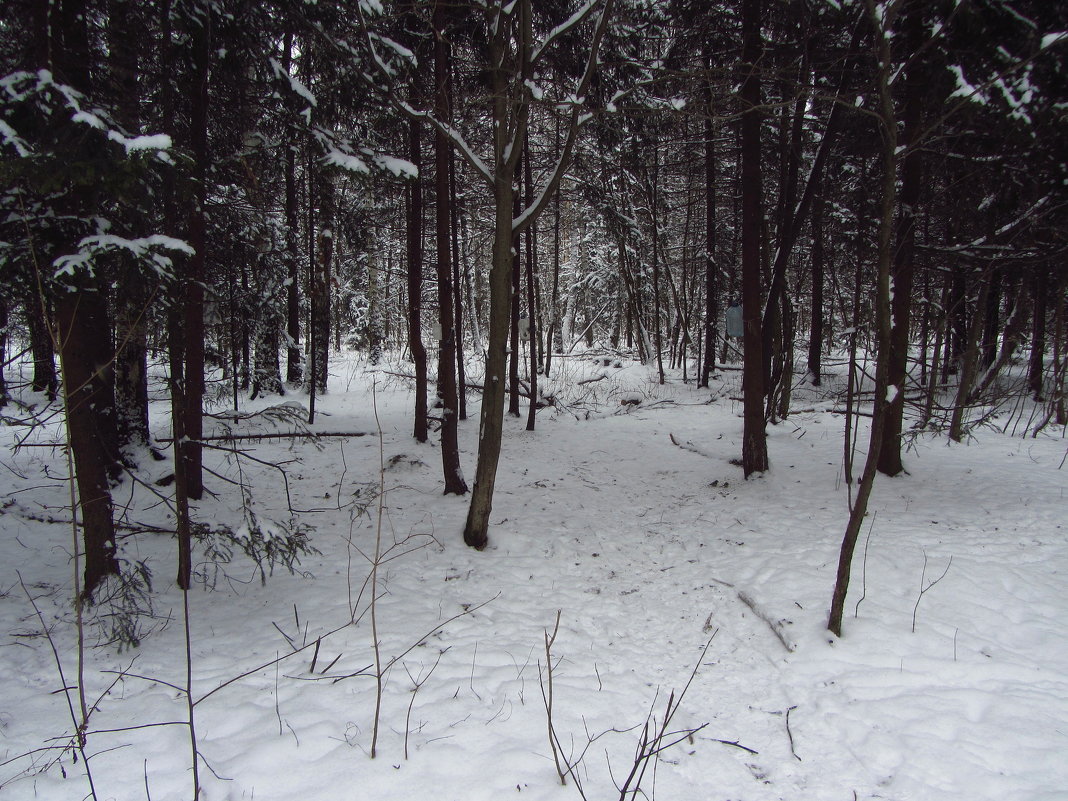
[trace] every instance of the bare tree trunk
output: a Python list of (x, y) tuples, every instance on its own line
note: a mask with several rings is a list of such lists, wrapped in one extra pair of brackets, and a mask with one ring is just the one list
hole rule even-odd
[[(459, 241), (459, 213), (457, 197), (457, 186), (455, 164), (455, 153), (450, 149), (449, 155), (450, 173), (450, 193), (452, 257), (456, 339), (457, 398), (458, 419), (462, 421), (467, 419), (467, 398), (464, 345), (464, 322), (462, 282), (460, 267), (461, 253)], [(450, 98), (451, 96), (451, 70), (450, 72)]]
[(1041, 265), (1036, 267), (1032, 281), (1033, 317), (1032, 340), (1028, 374), (1028, 386), (1036, 402), (1041, 402), (1043, 398), (1044, 359), (1046, 346), (1046, 324), (1048, 289), (1049, 283), (1047, 270)]
[(969, 326), (960, 361), (957, 391), (950, 423), (949, 438), (959, 443), (963, 438), (965, 413), (979, 363), (983, 318), (983, 313), (985, 309), (990, 288), (989, 275), (980, 276), (980, 293)]
[[(294, 132), (291, 127), (286, 133), (284, 203), (286, 254), (285, 259), (288, 275), (286, 294), (287, 369), (285, 378), (290, 385), (299, 385), (303, 379), (302, 372), (300, 340), (300, 309), (299, 300), (300, 274), (299, 245), (299, 216), (296, 169), (296, 144)], [(287, 74), (290, 70), (293, 47), (292, 34), (286, 31), (283, 48), (283, 69)]]
[(335, 244), (334, 225), (334, 187), (333, 176), (322, 171), (315, 181), (318, 198), (317, 204), (319, 229), (317, 246), (318, 256), (312, 278), (312, 298), (311, 345), (313, 365), (312, 376), (317, 393), (321, 395), (327, 392), (330, 336), (330, 287)]
[[(538, 399), (538, 367), (539, 363), (538, 342), (539, 331), (535, 288), (535, 228), (533, 224), (524, 231), (526, 262), (528, 326), (529, 360), (530, 373), (529, 382), (529, 403), (526, 430), (531, 431), (535, 430), (536, 414)], [(525, 197), (524, 202), (528, 208), (533, 202), (533, 192), (529, 148), (525, 148), (523, 160)]]
[(415, 402), (413, 435), (417, 442), (426, 442), (428, 438), (428, 376), (427, 353), (422, 340), (421, 316), (422, 312), (422, 277), (423, 245), (422, 232), (423, 204), (422, 200), (421, 121), (411, 120), (409, 124), (409, 158), (419, 171), (419, 175), (409, 181), (407, 187), (407, 275), (408, 297), (408, 343), (414, 365), (415, 377)]
[[(149, 445), (147, 369), (148, 310), (151, 299), (146, 283), (140, 276), (136, 265), (127, 261), (121, 268), (125, 275), (123, 290), (115, 297), (114, 312), (116, 330), (115, 377), (116, 422), (120, 447), (127, 459)], [(108, 54), (106, 92), (113, 104), (118, 120), (131, 132), (140, 132), (141, 122), (138, 112), (140, 95), (138, 75), (138, 48), (144, 33), (140, 15), (134, 12), (134, 4), (129, 0), (109, 0), (107, 28)], [(131, 217), (138, 212), (123, 215)], [(142, 196), (137, 200), (148, 200)]]
[(43, 302), (31, 297), (25, 305), (29, 328), (33, 372), (30, 385), (33, 392), (45, 393), (50, 401), (56, 398), (59, 386), (55, 360), (55, 350), (46, 313), (47, 300)]
[[(707, 99), (708, 104), (707, 115), (704, 120), (705, 196), (705, 233), (704, 250), (705, 316), (703, 334), (704, 346), (698, 386), (707, 388), (715, 365), (715, 353), (719, 292), (716, 257), (716, 194), (715, 189), (716, 177), (715, 130), (712, 117), (711, 98), (711, 87)], [(706, 52), (706, 66), (711, 69), (712, 56), (710, 50)]]
[(841, 546), (836, 581), (829, 614), (828, 629), (837, 636), (841, 636), (845, 601), (849, 585), (852, 560), (876, 475), (883, 435), (887, 398), (890, 331), (890, 291), (891, 247), (896, 199), (897, 159), (897, 122), (890, 85), (891, 57), (888, 35), (893, 24), (892, 14), (886, 14), (881, 21), (873, 0), (866, 0), (866, 6), (874, 24), (879, 63), (878, 84), (883, 163), (882, 200), (879, 226), (875, 310), (878, 352), (872, 422), (867, 458)]
[(762, 189), (761, 171), (760, 116), (761, 97), (759, 67), (762, 49), (760, 26), (761, 0), (742, 0), (743, 43), (742, 68), (745, 72), (741, 93), (743, 112), (741, 120), (742, 244), (742, 281), (744, 333), (743, 402), (744, 426), (742, 452), (743, 473), (747, 479), (753, 472), (764, 472), (769, 468), (764, 415), (764, 377), (760, 272), (761, 268), (760, 250)]
[[(51, 335), (60, 359), (68, 440), (74, 465), (84, 549), (84, 577), (81, 598), (91, 601), (95, 591), (108, 576), (118, 574), (111, 488), (120, 471), (115, 413), (112, 330), (107, 307), (106, 282), (90, 271), (81, 271), (55, 291), (55, 327)], [(88, 37), (89, 11), (85, 0), (68, 0), (62, 4), (48, 34), (58, 78), (92, 97)], [(90, 186), (66, 187), (57, 198), (57, 216), (80, 217), (92, 208), (93, 199)], [(67, 156), (88, 162), (98, 157), (88, 141), (74, 144)], [(44, 301), (39, 296), (36, 303), (44, 314)], [(74, 242), (62, 242), (62, 247), (70, 248)]]
[(64, 398), (69, 439), (75, 467), (84, 544), (84, 570), (83, 597), (91, 599), (95, 590), (107, 576), (118, 574), (110, 481), (118, 475), (117, 438), (114, 416), (113, 385), (107, 380), (111, 373), (111, 338), (105, 300), (98, 289), (86, 287), (76, 291), (61, 291), (56, 301), (56, 332), (62, 366)]
[(204, 322), (204, 289), (206, 254), (206, 230), (207, 174), (209, 163), (208, 136), (209, 71), (211, 48), (211, 8), (205, 4), (201, 21), (193, 24), (192, 35), (193, 72), (189, 86), (191, 109), (189, 137), (194, 159), (194, 191), (193, 204), (188, 216), (188, 237), (194, 254), (189, 261), (185, 284), (183, 336), (185, 363), (184, 423), (186, 439), (184, 461), (188, 498), (199, 500), (203, 493), (202, 452), (201, 440), (203, 435), (203, 398), (205, 389), (204, 358), (205, 333)]
[[(434, 139), (436, 200), (435, 207), (439, 317), (442, 334), (439, 350), (438, 377), (438, 392), (442, 402), (441, 451), (445, 487), (444, 494), (467, 494), (468, 488), (461, 469), (458, 447), (458, 424), (456, 370), (457, 335), (454, 318), (451, 253), (451, 228), (449, 171), (450, 165), (450, 145), (444, 133), (438, 130)], [(449, 71), (449, 55), (445, 29), (444, 6), (442, 0), (435, 3), (433, 12), (434, 42), (435, 111), (440, 119), (449, 119), (448, 77)]]
[[(915, 226), (922, 185), (922, 160), (918, 139), (923, 113), (924, 74), (917, 60), (909, 66), (906, 76), (901, 145), (903, 152), (900, 198), (892, 274), (893, 287), (892, 310), (893, 321), (889, 346), (888, 380), (892, 396), (887, 408), (878, 470), (886, 475), (895, 476), (904, 471), (901, 455), (901, 443), (906, 385), (914, 274)], [(921, 47), (924, 35), (922, 9), (915, 0), (909, 0), (905, 5), (903, 25), (906, 47), (914, 53)]]
[(824, 305), (825, 263), (823, 221), (823, 211), (824, 203), (822, 178), (817, 178), (817, 185), (814, 191), (811, 222), (812, 234), (811, 273), (812, 282), (811, 297), (811, 309), (807, 366), (810, 383), (817, 388), (821, 385), (822, 355), (824, 331)]

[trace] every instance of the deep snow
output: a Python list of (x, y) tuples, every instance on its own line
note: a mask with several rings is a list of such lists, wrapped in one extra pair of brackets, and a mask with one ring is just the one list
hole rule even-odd
[[(438, 446), (412, 440), (407, 382), (353, 359), (336, 363), (330, 394), (318, 400), (317, 431), (367, 433), (359, 438), (260, 440), (239, 443), (251, 456), (285, 467), (296, 516), (321, 554), (303, 557), (297, 576), (278, 569), (262, 587), (255, 567), (241, 556), (218, 568), (198, 561), (202, 581), (191, 594), (193, 691), (196, 709), (204, 799), (579, 799), (572, 781), (561, 788), (550, 750), (542, 688), (546, 672), (545, 635), (560, 620), (553, 648), (554, 728), (576, 766), (588, 799), (618, 798), (648, 713), (659, 723), (672, 690), (680, 691), (711, 638), (670, 729), (700, 731), (660, 754), (641, 782), (648, 797), (731, 801), (889, 799), (1068, 799), (1068, 649), (1065, 439), (1058, 428), (1028, 439), (983, 428), (964, 446), (933, 434), (914, 439), (904, 477), (878, 478), (857, 557), (843, 640), (824, 630), (848, 503), (842, 468), (842, 427), (832, 390), (800, 392), (788, 421), (769, 428), (770, 473), (746, 482), (735, 465), (742, 435), (737, 371), (720, 373), (711, 392), (673, 378), (660, 387), (640, 365), (607, 366), (587, 355), (558, 361), (561, 409), (541, 411), (534, 433), (509, 417), (487, 551), (474, 553), (460, 541), (467, 499), (443, 496)], [(26, 427), (2, 428), (0, 542), (0, 792), (4, 799), (76, 799), (88, 794), (83, 765), (60, 748), (73, 728), (53, 654), (17, 574), (41, 609), (71, 688), (77, 680), (70, 552), (69, 518), (61, 448), (12, 448)], [(84, 678), (90, 702), (110, 687), (91, 717), (87, 746), (99, 799), (190, 799), (188, 733), (182, 725), (106, 731), (185, 719), (182, 595), (172, 586), (175, 542), (166, 534), (124, 532), (123, 555), (147, 561), (155, 573), (154, 620), (137, 650), (91, 647), (99, 629), (89, 625)], [(212, 450), (207, 484), (218, 496), (196, 504), (196, 519), (241, 528), (240, 492), (223, 478), (248, 481), (261, 522), (289, 518), (280, 472), (248, 459)], [(390, 558), (379, 567), (376, 621), (386, 673), (377, 759), (369, 759), (375, 692), (367, 564), (378, 530)], [(166, 506), (128, 480), (115, 495), (129, 524), (169, 526)], [(472, 418), (460, 425), (464, 470), (473, 479), (479, 396), (472, 395)], [(212, 425), (263, 433), (275, 424), (246, 419)], [(30, 441), (56, 442), (60, 420), (55, 416)], [(333, 631), (313, 647), (260, 670), (255, 668)], [(146, 460), (144, 479), (164, 475), (170, 466)], [(380, 444), (385, 493), (379, 518)], [(604, 373), (608, 378), (576, 388), (575, 381)], [(867, 433), (861, 427), (858, 474)]]

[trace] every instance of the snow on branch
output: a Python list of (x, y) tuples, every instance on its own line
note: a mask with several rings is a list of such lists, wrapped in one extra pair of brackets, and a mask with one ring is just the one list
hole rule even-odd
[(76, 253), (58, 257), (53, 264), (55, 269), (54, 278), (73, 277), (78, 270), (85, 269), (92, 275), (94, 271), (94, 262), (96, 258), (111, 252), (122, 251), (128, 253), (151, 268), (162, 279), (169, 279), (173, 277), (172, 269), (173, 261), (165, 252), (179, 253), (191, 256), (196, 252), (186, 241), (163, 235), (153, 235), (141, 238), (131, 239), (109, 234), (99, 234), (83, 238), (78, 244), (78, 249)]
[(287, 80), (291, 90), (306, 101), (308, 105), (303, 113), (310, 113), (310, 109), (317, 106), (317, 99), (307, 86), (294, 76), (274, 58), (269, 58), (269, 63), (276, 78)]
[(556, 38), (564, 34), (585, 20), (600, 0), (589, 0), (586, 4), (578, 9), (564, 22), (557, 26), (546, 36), (544, 40), (535, 50), (530, 59), (531, 63), (536, 63)]

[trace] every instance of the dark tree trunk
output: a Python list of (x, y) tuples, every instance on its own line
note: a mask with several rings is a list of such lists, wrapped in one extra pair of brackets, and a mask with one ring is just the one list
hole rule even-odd
[[(914, 257), (916, 233), (916, 217), (921, 195), (922, 181), (922, 161), (918, 138), (922, 122), (925, 75), (917, 61), (910, 65), (905, 79), (902, 135), (899, 143), (904, 153), (901, 171), (901, 182), (892, 270), (893, 293), (892, 302), (892, 323), (888, 359), (888, 386), (892, 388), (886, 410), (878, 471), (893, 477), (904, 471), (901, 455), (901, 440), (906, 389), (911, 311), (914, 277)], [(907, 48), (913, 53), (921, 47), (924, 34), (923, 30), (922, 9), (915, 0), (905, 5), (904, 29)]]
[[(511, 314), (510, 319), (508, 373), (509, 380), (508, 411), (509, 416), (520, 417), (519, 359), (519, 322), (521, 311), (521, 261), (520, 257), (521, 243), (518, 233), (513, 239), (513, 250), (510, 303)], [(521, 193), (513, 192), (513, 217), (518, 217), (521, 211)]]
[(1046, 316), (1047, 318), (1049, 276), (1047, 270), (1042, 266), (1038, 266), (1032, 279), (1033, 309), (1033, 323), (1028, 375), (1028, 386), (1036, 402), (1041, 402), (1043, 398), (1043, 388), (1044, 361), (1046, 345)]
[(109, 575), (118, 574), (110, 481), (118, 476), (118, 443), (114, 415), (114, 390), (111, 381), (111, 334), (105, 300), (97, 288), (81, 287), (77, 290), (61, 291), (56, 301), (56, 336), (59, 343), (68, 431), (77, 484), (84, 544), (84, 570), (83, 597), (91, 599), (96, 588)]
[(985, 321), (982, 346), (981, 366), (985, 369), (989, 369), (995, 362), (997, 358), (999, 337), (1001, 333), (1001, 318), (1000, 314), (1002, 299), (1003, 271), (1001, 267), (995, 266), (991, 278), (991, 285), (985, 315)]
[(807, 368), (811, 384), (816, 387), (821, 385), (822, 358), (824, 329), (824, 300), (825, 266), (823, 213), (824, 201), (821, 177), (817, 179), (817, 185), (814, 192), (811, 221), (812, 237), (811, 268), (812, 287), (811, 292), (811, 309)]
[(764, 413), (764, 381), (761, 303), (760, 252), (762, 190), (760, 129), (761, 99), (759, 64), (762, 48), (760, 28), (761, 0), (742, 0), (743, 45), (742, 66), (744, 73), (741, 95), (743, 110), (741, 121), (742, 281), (744, 337), (743, 400), (744, 426), (742, 452), (742, 464), (745, 477), (769, 469)]
[[(712, 117), (711, 90), (709, 87), (707, 115), (704, 120), (704, 138), (705, 178), (704, 185), (705, 205), (704, 274), (705, 292), (704, 350), (698, 383), (699, 387), (708, 387), (714, 366), (717, 339), (718, 291), (716, 253), (716, 179), (715, 128)], [(711, 52), (706, 52), (706, 65), (711, 68)]]
[(311, 344), (315, 390), (319, 395), (326, 394), (328, 381), (328, 358), (330, 339), (330, 284), (335, 242), (334, 229), (334, 189), (333, 176), (323, 171), (315, 180), (317, 192), (317, 220), (319, 227), (317, 242), (317, 259), (312, 277), (311, 334)]
[[(120, 473), (115, 409), (112, 331), (104, 291), (107, 284), (98, 274), (81, 271), (65, 285), (57, 287), (55, 295), (55, 324), (53, 346), (58, 348), (62, 372), (68, 439), (74, 466), (82, 528), (84, 551), (82, 598), (91, 601), (95, 591), (109, 575), (119, 574), (110, 486)], [(58, 17), (52, 21), (50, 49), (59, 78), (90, 97), (92, 92), (88, 38), (88, 9), (85, 0), (64, 0), (58, 7)], [(95, 202), (91, 186), (68, 187), (58, 200), (59, 214), (77, 218), (91, 213)], [(88, 161), (98, 157), (88, 140), (74, 143), (68, 157)], [(69, 248), (74, 244), (66, 241), (60, 247)]]
[[(128, 262), (121, 267), (123, 273), (122, 290), (115, 297), (115, 376), (116, 420), (120, 446), (128, 458), (149, 444), (147, 371), (148, 307), (152, 300), (147, 286), (136, 265)], [(139, 133), (141, 126), (139, 114), (140, 90), (138, 76), (138, 47), (143, 37), (142, 19), (131, 0), (109, 0), (107, 31), (108, 47), (107, 92), (118, 120), (132, 133)], [(146, 210), (150, 201), (141, 191), (138, 197), (129, 200), (143, 203)], [(132, 223), (139, 210), (123, 214), (125, 222)]]
[(59, 384), (55, 360), (55, 349), (43, 306), (48, 302), (36, 297), (30, 297), (25, 306), (29, 324), (31, 352), (33, 365), (33, 372), (31, 380), (31, 391), (41, 393), (45, 393), (50, 401), (56, 398)]
[(989, 275), (979, 277), (979, 293), (966, 334), (959, 363), (957, 392), (953, 406), (948, 437), (954, 441), (959, 442), (963, 440), (966, 407), (976, 377), (980, 354), (983, 317), (990, 286)]
[[(435, 210), (439, 315), (442, 334), (439, 350), (438, 377), (438, 392), (442, 402), (441, 447), (445, 494), (466, 495), (468, 488), (461, 469), (458, 446), (458, 423), (456, 369), (457, 334), (454, 320), (453, 273), (451, 261), (450, 166), (450, 145), (445, 135), (440, 130), (435, 132)], [(449, 52), (444, 30), (445, 22), (443, 1), (439, 0), (434, 6), (433, 21), (435, 32), (434, 65), (435, 91), (435, 111), (440, 119), (448, 119), (448, 92)]]
[[(462, 281), (460, 269), (461, 251), (459, 241), (459, 213), (457, 197), (457, 187), (455, 165), (455, 154), (450, 148), (449, 155), (450, 177), (450, 216), (452, 251), (453, 285), (455, 314), (454, 325), (456, 333), (455, 342), (457, 377), (457, 401), (458, 419), (462, 421), (467, 419), (467, 398), (464, 351), (464, 329)], [(450, 93), (451, 91), (451, 70), (450, 72)]]
[(407, 269), (409, 346), (414, 366), (415, 376), (415, 401), (413, 435), (418, 442), (426, 442), (428, 438), (428, 382), (427, 353), (422, 338), (422, 279), (423, 245), (422, 229), (423, 217), (421, 139), (421, 123), (413, 119), (409, 124), (409, 158), (419, 171), (419, 175), (407, 183)]
[(9, 399), (8, 389), (4, 375), (4, 367), (6, 363), (7, 356), (8, 334), (8, 324), (9, 320), (7, 300), (3, 297), (0, 297), (0, 409), (5, 408)]
[(660, 278), (661, 274), (659, 256), (659, 221), (658, 217), (659, 149), (654, 146), (653, 151), (653, 172), (648, 185), (652, 228), (650, 240), (653, 275), (653, 340), (659, 384), (663, 385), (665, 381), (665, 375), (663, 361), (663, 346), (661, 328), (662, 320)]
[(193, 71), (188, 87), (191, 107), (189, 136), (193, 159), (194, 198), (188, 217), (188, 241), (195, 252), (189, 261), (185, 284), (184, 314), (185, 386), (185, 446), (186, 488), (190, 499), (201, 499), (203, 491), (202, 455), (203, 418), (205, 329), (204, 324), (204, 288), (206, 257), (206, 230), (207, 174), (209, 164), (208, 133), (209, 75), (211, 52), (211, 7), (204, 4), (202, 20), (193, 24), (191, 35), (192, 39)]
[[(530, 369), (529, 388), (530, 394), (526, 430), (531, 431), (535, 430), (538, 395), (538, 366), (539, 362), (538, 345), (539, 330), (536, 309), (535, 276), (536, 268), (534, 243), (535, 239), (535, 228), (533, 224), (524, 231), (526, 258), (526, 266), (528, 326), (529, 364)], [(524, 171), (525, 204), (528, 208), (533, 202), (533, 192), (529, 148), (524, 149), (523, 165)]]
[[(288, 128), (286, 134), (284, 208), (286, 247), (285, 261), (288, 275), (286, 294), (287, 367), (286, 378), (288, 383), (295, 386), (300, 384), (303, 378), (302, 373), (300, 338), (300, 311), (299, 296), (300, 278), (298, 189), (296, 171), (296, 154), (297, 144), (294, 129)], [(284, 40), (283, 65), (287, 74), (290, 69), (293, 45), (291, 33), (287, 32)]]

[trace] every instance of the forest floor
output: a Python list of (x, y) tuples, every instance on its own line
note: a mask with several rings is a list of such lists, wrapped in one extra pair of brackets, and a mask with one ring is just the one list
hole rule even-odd
[[(305, 527), (316, 553), (304, 554), (294, 575), (279, 565), (263, 584), (256, 566), (237, 550), (228, 564), (210, 560), (202, 544), (196, 552), (198, 583), (189, 596), (191, 670), (203, 800), (266, 801), (580, 799), (620, 798), (639, 749), (658, 751), (639, 768), (641, 795), (677, 801), (1068, 800), (1068, 472), (1064, 431), (1050, 427), (1033, 439), (983, 426), (962, 446), (934, 432), (913, 438), (903, 476), (877, 479), (854, 570), (842, 640), (824, 628), (849, 504), (843, 469), (843, 419), (832, 377), (826, 390), (799, 388), (789, 420), (768, 428), (771, 471), (747, 481), (731, 461), (741, 454), (740, 372), (721, 372), (709, 392), (672, 375), (662, 387), (638, 364), (584, 356), (559, 360), (554, 384), (561, 406), (540, 411), (535, 432), (508, 417), (487, 551), (475, 552), (461, 543), (467, 498), (443, 496), (439, 448), (411, 438), (412, 394), (397, 365), (376, 371), (357, 359), (335, 362), (330, 394), (318, 399), (315, 431), (365, 436), (243, 440), (206, 453), (208, 496), (195, 505), (195, 519), (236, 537), (230, 545), (281, 546), (294, 525)], [(15, 450), (27, 427), (0, 428), (0, 794), (6, 801), (78, 799), (90, 795), (84, 765), (69, 749), (73, 727), (64, 690), (79, 683), (66, 464), (57, 414)], [(87, 612), (83, 682), (92, 711), (86, 743), (97, 799), (165, 801), (192, 797), (182, 596), (173, 585), (176, 547), (172, 535), (132, 530), (174, 525), (152, 482), (170, 471), (169, 463), (144, 460), (140, 486), (128, 478), (116, 493), (123, 523), (122, 556), (153, 570), (152, 614), (141, 615), (142, 643), (132, 650), (97, 644), (116, 621), (107, 603)], [(208, 433), (294, 431), (293, 405), (266, 415), (212, 417)], [(473, 393), (469, 420), (461, 424), (462, 462), (469, 482), (474, 477), (478, 395)], [(551, 665), (553, 731), (573, 774), (562, 787), (549, 741), (545, 696)], [(382, 693), (375, 759), (370, 759), (378, 684)], [(161, 393), (156, 434), (166, 438), (165, 401)], [(856, 458), (859, 475), (867, 435), (862, 424)], [(370, 563), (377, 548), (382, 554), (372, 590)], [(658, 742), (668, 704), (678, 707)]]

